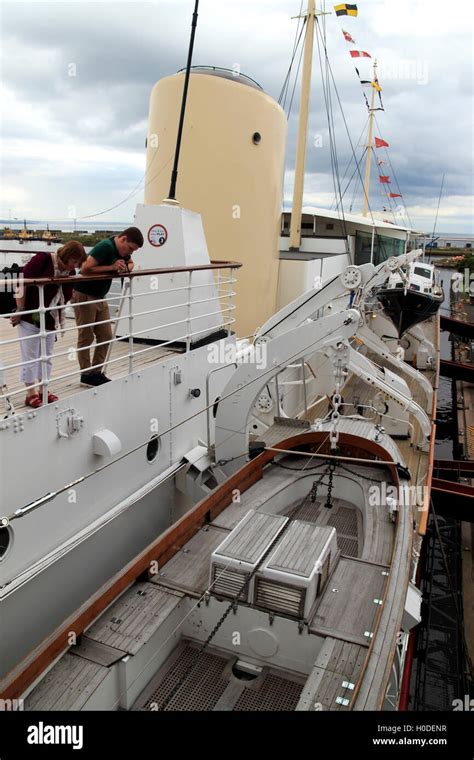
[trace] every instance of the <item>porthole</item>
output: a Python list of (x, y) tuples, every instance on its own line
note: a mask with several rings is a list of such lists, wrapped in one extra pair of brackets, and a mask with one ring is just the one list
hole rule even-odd
[(6, 528), (7, 527), (0, 527), (0, 561), (4, 558), (10, 548), (12, 541), (12, 532), (10, 527)]
[(160, 446), (160, 438), (155, 434), (150, 440), (147, 446), (146, 454), (148, 462), (153, 462), (156, 458), (159, 452)]
[(260, 133), (258, 132), (254, 132), (252, 138), (252, 140), (255, 145), (259, 145), (261, 141), (262, 137)]

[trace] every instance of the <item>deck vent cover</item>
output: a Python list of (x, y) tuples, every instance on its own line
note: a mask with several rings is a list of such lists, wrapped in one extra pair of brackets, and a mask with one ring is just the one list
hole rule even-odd
[(317, 596), (322, 593), (330, 573), (338, 557), (336, 530), (331, 527), (318, 527), (296, 519), (290, 525), (272, 553), (260, 568), (256, 576), (254, 602), (257, 606), (296, 617), (308, 619)]
[[(249, 510), (246, 514), (218, 547), (213, 552), (211, 558), (210, 578), (211, 592), (217, 595), (222, 594), (229, 597), (236, 598), (247, 578), (262, 560), (270, 545), (281, 532), (289, 519), (283, 516)], [(251, 599), (253, 595), (254, 577), (239, 598), (243, 600)]]

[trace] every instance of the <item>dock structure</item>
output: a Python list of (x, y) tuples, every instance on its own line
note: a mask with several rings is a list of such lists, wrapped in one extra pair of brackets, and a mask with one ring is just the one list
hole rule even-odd
[[(441, 326), (451, 331), (457, 338), (453, 343), (453, 364), (458, 363), (471, 371), (453, 375), (455, 396), (454, 403), (457, 426), (457, 437), (455, 441), (455, 457), (463, 462), (456, 485), (452, 482), (449, 499), (457, 513), (457, 519), (461, 519), (463, 609), (464, 615), (464, 632), (471, 661), (474, 661), (474, 538), (472, 514), (474, 502), (474, 364), (469, 346), (474, 337), (474, 303), (458, 300), (452, 304), (453, 318), (441, 317)], [(445, 472), (434, 472), (438, 477), (449, 479), (450, 475), (445, 468)], [(447, 501), (446, 494), (441, 499)], [(453, 462), (453, 467), (457, 466), (457, 462)], [(452, 493), (456, 486), (456, 494)]]

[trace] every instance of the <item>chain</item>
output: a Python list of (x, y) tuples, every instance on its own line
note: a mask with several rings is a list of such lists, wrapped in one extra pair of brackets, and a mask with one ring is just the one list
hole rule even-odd
[(324, 506), (328, 509), (332, 509), (332, 499), (333, 481), (333, 477), (336, 465), (332, 460), (329, 464), (329, 479), (327, 496), (327, 500)]
[(339, 438), (339, 432), (337, 428), (338, 421), (340, 416), (339, 408), (342, 403), (342, 397), (339, 391), (340, 385), (338, 381), (336, 387), (336, 392), (332, 398), (333, 411), (331, 417), (332, 424), (329, 439), (330, 437), (331, 450), (336, 450)]
[[(335, 392), (332, 398), (332, 402), (333, 410), (331, 416), (332, 423), (329, 437), (332, 451), (336, 451), (339, 439), (338, 423), (340, 415), (339, 409), (343, 402), (340, 390), (347, 375), (347, 371), (344, 365), (346, 357), (347, 349), (344, 345), (338, 345), (338, 352), (333, 352), (333, 361), (335, 381)], [(337, 355), (339, 352), (339, 358)]]

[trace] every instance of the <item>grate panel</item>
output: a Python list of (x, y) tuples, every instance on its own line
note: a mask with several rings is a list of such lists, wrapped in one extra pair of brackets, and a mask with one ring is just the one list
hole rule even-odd
[(357, 539), (352, 538), (344, 536), (337, 534), (337, 541), (338, 547), (342, 554), (346, 556), (353, 557), (359, 557), (359, 544)]
[(246, 688), (240, 696), (234, 707), (234, 711), (294, 711), (298, 702), (304, 686), (272, 674), (267, 674), (264, 679), (258, 690)]
[[(320, 514), (321, 502), (312, 502), (310, 498), (308, 497), (299, 508), (295, 516), (298, 520), (311, 523), (316, 523)], [(292, 510), (295, 505), (293, 505), (291, 509)]]
[(335, 513), (328, 518), (327, 525), (335, 528), (337, 532), (355, 538), (357, 537), (357, 515), (355, 510), (345, 507), (339, 507)]
[(221, 677), (227, 662), (225, 658), (205, 653), (199, 656), (197, 649), (187, 646), (182, 652), (161, 682), (149, 697), (141, 710), (146, 711), (160, 709), (163, 702), (170, 693), (192, 662), (196, 660), (197, 664), (166, 707), (165, 711), (197, 711), (212, 710), (228, 685), (228, 680)]

